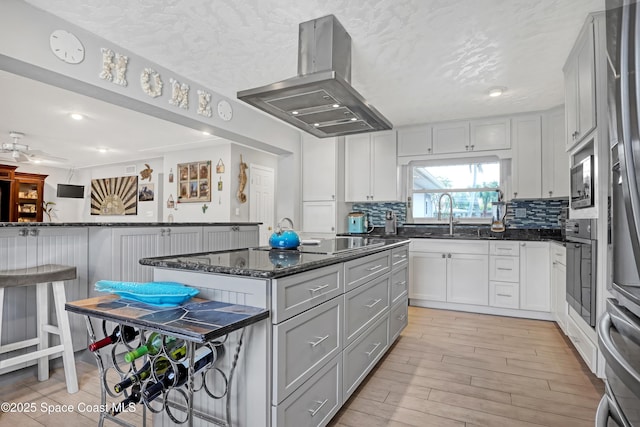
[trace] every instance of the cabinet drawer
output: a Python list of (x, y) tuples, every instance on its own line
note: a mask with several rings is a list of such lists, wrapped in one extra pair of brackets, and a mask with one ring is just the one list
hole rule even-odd
[(519, 242), (515, 241), (504, 241), (498, 242), (494, 241), (490, 241), (489, 244), (490, 251), (490, 255), (515, 256), (519, 256)]
[(449, 253), (468, 254), (478, 254), (487, 255), (489, 251), (488, 241), (470, 240), (431, 239), (412, 239), (410, 245), (410, 250), (417, 252)]
[(405, 246), (398, 248), (393, 249), (391, 257), (392, 257), (392, 269), (395, 270), (403, 267), (408, 264), (409, 256), (409, 252), (408, 247), (406, 244)]
[(573, 318), (569, 314), (567, 324), (567, 335), (570, 339), (591, 371), (594, 372), (597, 358), (597, 347), (576, 324)]
[(489, 279), (494, 281), (513, 282), (519, 282), (519, 257), (501, 256), (490, 256)]
[(506, 308), (519, 309), (519, 283), (496, 282), (492, 281), (490, 283), (490, 300), (489, 304), (490, 306)]
[(389, 306), (389, 288), (390, 276), (386, 275), (371, 282), (357, 289), (351, 291), (345, 294), (345, 324), (344, 344), (345, 348), (349, 344), (373, 322), (388, 310)]
[(346, 262), (345, 265), (345, 292), (355, 288), (365, 283), (370, 280), (383, 274), (390, 270), (391, 263), (390, 258), (390, 251), (383, 252)]
[(343, 398), (345, 402), (385, 352), (388, 346), (388, 314), (380, 319), (343, 352)]
[(396, 304), (392, 307), (389, 316), (389, 346), (393, 343), (400, 334), (403, 329), (407, 326), (408, 322), (408, 300), (406, 296)]
[(301, 385), (324, 365), (330, 359), (340, 352), (342, 348), (341, 323), (343, 308), (343, 299), (339, 297), (318, 306), (289, 320), (274, 326), (274, 376), (274, 404), (279, 403)]
[(396, 302), (403, 296), (407, 294), (408, 285), (408, 268), (406, 267), (401, 270), (392, 273), (390, 285), (390, 305), (392, 305)]
[(327, 424), (339, 409), (342, 403), (342, 356), (338, 354), (335, 358), (315, 374), (302, 386), (293, 393), (274, 409), (274, 426), (291, 427), (308, 426), (313, 427)]
[(274, 280), (272, 287), (273, 294), (272, 303), (272, 323), (279, 323), (290, 318), (343, 293), (342, 266), (338, 264), (296, 275)]

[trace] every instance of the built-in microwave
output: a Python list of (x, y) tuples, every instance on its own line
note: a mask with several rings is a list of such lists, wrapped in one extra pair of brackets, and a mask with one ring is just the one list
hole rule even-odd
[(570, 205), (572, 209), (586, 208), (589, 207), (594, 206), (594, 193), (593, 178), (594, 156), (590, 155), (585, 158), (574, 165), (571, 169), (570, 185), (571, 195)]

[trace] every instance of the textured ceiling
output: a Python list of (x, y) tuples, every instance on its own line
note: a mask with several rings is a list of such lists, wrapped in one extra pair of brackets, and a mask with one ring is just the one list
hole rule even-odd
[[(542, 109), (562, 104), (564, 96), (562, 66), (588, 13), (605, 9), (603, 0), (228, 0), (26, 0), (31, 4), (71, 22), (233, 99), (237, 91), (279, 81), (296, 75), (298, 23), (333, 13), (352, 36), (352, 86), (397, 126), (461, 118), (479, 117)], [(487, 97), (487, 89), (494, 86), (508, 87), (505, 96), (496, 99)]]

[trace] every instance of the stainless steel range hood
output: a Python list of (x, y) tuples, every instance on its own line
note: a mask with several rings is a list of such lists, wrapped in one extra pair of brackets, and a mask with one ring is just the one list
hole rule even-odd
[(351, 73), (351, 38), (333, 14), (299, 24), (298, 69), (298, 76), (289, 79), (253, 89), (244, 90), (237, 93), (237, 98), (320, 138), (331, 137), (391, 129), (392, 125), (385, 117), (372, 106), (350, 85)]

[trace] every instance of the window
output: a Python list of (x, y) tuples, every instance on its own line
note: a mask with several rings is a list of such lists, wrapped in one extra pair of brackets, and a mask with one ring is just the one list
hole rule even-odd
[[(408, 212), (414, 222), (431, 222), (438, 219), (439, 213), (442, 218), (448, 220), (451, 211), (455, 219), (469, 221), (483, 221), (492, 218), (493, 203), (499, 201), (500, 189), (500, 162), (496, 159), (476, 159), (472, 161), (460, 159), (455, 163), (430, 163), (411, 164), (409, 168), (411, 207)], [(448, 193), (449, 197), (443, 195)]]

